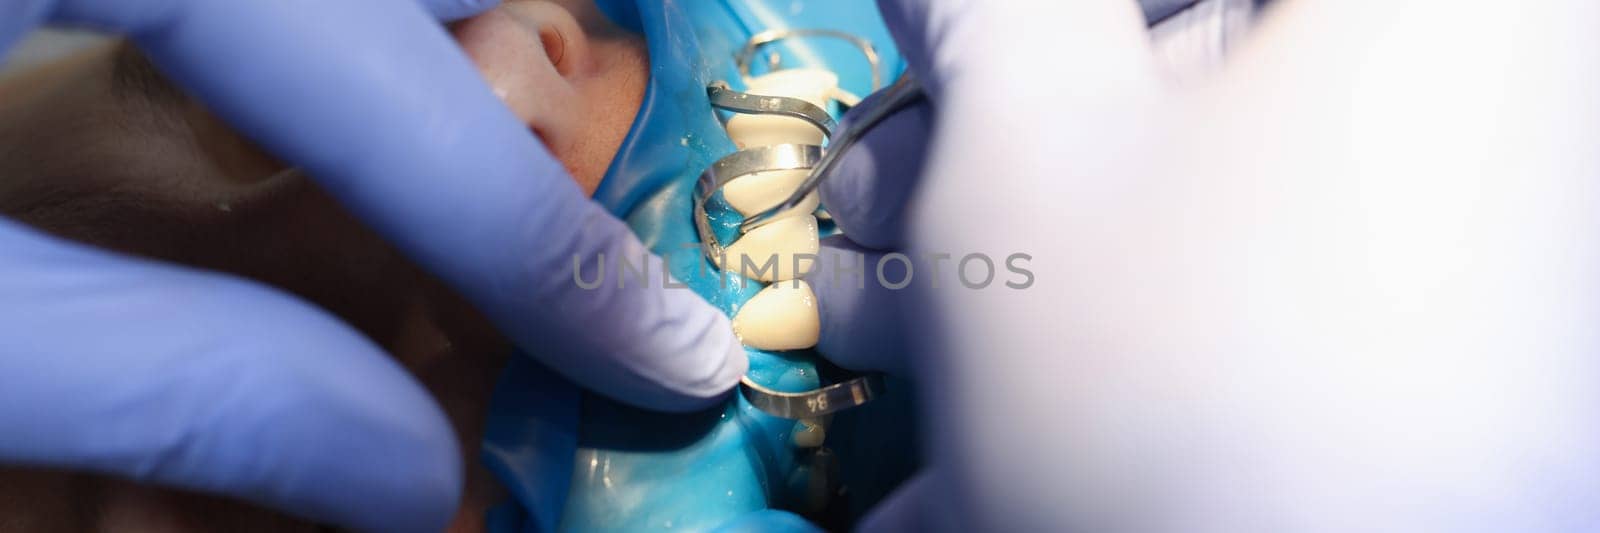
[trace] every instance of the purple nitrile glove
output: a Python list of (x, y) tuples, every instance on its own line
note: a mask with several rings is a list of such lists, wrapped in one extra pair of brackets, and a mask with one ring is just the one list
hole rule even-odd
[[(1600, 492), (1600, 418), (1596, 411), (1600, 260), (1600, 196), (1594, 193), (1600, 138), (1600, 5), (1576, 0), (1524, 6), (1514, 16), (1497, 4), (1452, 4), (1446, 25), (1438, 6), (1420, 2), (1314, 1), (1279, 3), (1222, 70), (1172, 85), (1152, 57), (1142, 14), (1131, 2), (987, 2), (952, 0), (884, 0), (880, 4), (913, 73), (931, 90), (932, 128), (882, 128), (882, 147), (926, 137), (924, 154), (870, 147), (824, 184), (823, 197), (843, 230), (887, 251), (848, 246), (825, 251), (811, 278), (824, 322), (820, 350), (847, 367), (895, 370), (919, 382), (930, 470), (887, 501), (862, 527), (999, 531), (1469, 531), (1594, 529), (1600, 518), (1588, 495)], [(926, 272), (920, 262), (936, 254), (987, 254), (995, 264), (1018, 252), (1029, 254), (1026, 289), (991, 283), (978, 290)], [(867, 289), (829, 290), (830, 255), (886, 254), (900, 249), (915, 267), (915, 282), (900, 291), (874, 288), (874, 261), (867, 257)], [(861, 346), (904, 346), (910, 362), (857, 349)]]
[[(26, 0), (0, 9), (0, 46), (40, 23), (80, 25), (126, 34), (169, 76), (242, 134), (314, 178), (360, 218), (476, 304), (522, 349), (580, 384), (633, 404), (665, 410), (698, 409), (721, 399), (745, 370), (744, 354), (723, 315), (687, 291), (663, 290), (659, 285), (585, 291), (573, 282), (572, 263), (604, 255), (612, 271), (649, 254), (627, 227), (584, 196), (557, 161), (493, 94), (438, 22), (491, 8), (495, 1), (297, 0)], [(452, 516), (461, 487), (459, 456), (448, 422), (424, 390), (377, 348), (335, 318), (290, 296), (240, 279), (120, 256), (53, 238), (10, 222), (0, 224), (0, 462), (82, 469), (246, 499), (311, 519), (367, 530), (436, 531)]]

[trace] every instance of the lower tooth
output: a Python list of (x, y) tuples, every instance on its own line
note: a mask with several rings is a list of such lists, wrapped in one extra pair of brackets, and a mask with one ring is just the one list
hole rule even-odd
[(776, 282), (757, 293), (735, 314), (732, 324), (735, 333), (745, 345), (764, 350), (791, 350), (809, 348), (817, 343), (820, 333), (820, 321), (814, 293), (809, 284), (802, 280)]

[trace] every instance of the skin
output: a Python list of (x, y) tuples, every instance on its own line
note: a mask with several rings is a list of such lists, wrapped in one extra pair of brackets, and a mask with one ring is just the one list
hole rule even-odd
[[(505, 496), (477, 459), (490, 391), (511, 347), (475, 310), (357, 221), (312, 181), (262, 152), (161, 79), (134, 49), (118, 44), (0, 81), (0, 210), (0, 214), (68, 238), (123, 252), (252, 278), (291, 292), (340, 316), (382, 346), (429, 389), (454, 424), (468, 470), (464, 499), (451, 531), (481, 530), (484, 511)], [(588, 0), (516, 1), (452, 26), (453, 33), (507, 107), (538, 135), (586, 191), (594, 192), (630, 127), (649, 79), (643, 40), (611, 24)], [(185, 530), (286, 531), (327, 529), (239, 502), (92, 475), (0, 466), (0, 531)]]

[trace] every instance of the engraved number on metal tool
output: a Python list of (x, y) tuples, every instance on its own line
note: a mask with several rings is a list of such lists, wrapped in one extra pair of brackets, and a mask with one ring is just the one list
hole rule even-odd
[(817, 417), (863, 405), (882, 393), (883, 387), (882, 377), (877, 374), (870, 374), (802, 393), (789, 393), (776, 391), (755, 383), (747, 376), (741, 379), (741, 392), (752, 405), (767, 413), (783, 418), (798, 419)]

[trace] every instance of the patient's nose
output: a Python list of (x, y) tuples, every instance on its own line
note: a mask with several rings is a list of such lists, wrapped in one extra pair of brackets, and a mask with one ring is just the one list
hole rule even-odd
[(476, 64), (494, 91), (523, 122), (531, 127), (548, 145), (557, 146), (571, 142), (578, 131), (577, 91), (567, 78), (585, 67), (591, 61), (588, 39), (578, 21), (564, 7), (545, 1), (514, 1), (459, 23), (453, 29), (457, 39)]

